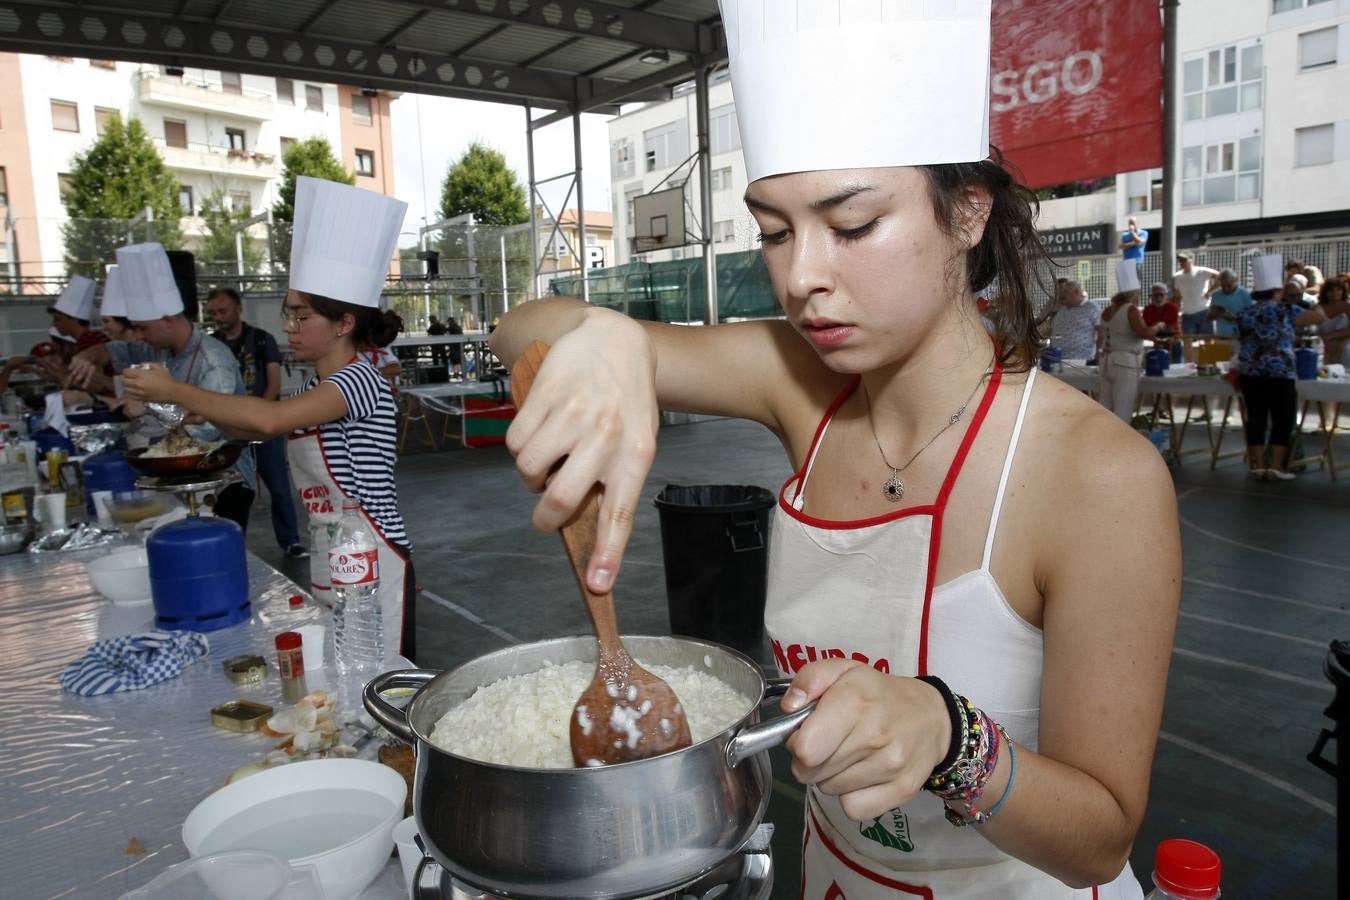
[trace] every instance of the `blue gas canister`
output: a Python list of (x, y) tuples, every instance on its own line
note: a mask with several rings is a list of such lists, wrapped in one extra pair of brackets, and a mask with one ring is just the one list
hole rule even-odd
[(1155, 348), (1145, 353), (1145, 374), (1149, 376), (1161, 376), (1170, 366), (1170, 352), (1165, 348)]
[(243, 533), (237, 524), (226, 519), (190, 517), (157, 528), (146, 541), (152, 595), (158, 628), (200, 631), (212, 631), (246, 621), (251, 615), (247, 569)]
[(1051, 344), (1043, 349), (1041, 355), (1041, 367), (1043, 371), (1050, 373), (1060, 373), (1063, 369), (1062, 363), (1063, 359), (1062, 349)]
[(1319, 364), (1319, 356), (1316, 350), (1309, 348), (1301, 348), (1295, 351), (1296, 375), (1298, 380), (1316, 380), (1318, 376)]
[(112, 452), (89, 457), (83, 461), (88, 512), (93, 516), (96, 512), (92, 495), (97, 491), (110, 491), (114, 493), (132, 491), (136, 489), (137, 474), (126, 461), (121, 452)]

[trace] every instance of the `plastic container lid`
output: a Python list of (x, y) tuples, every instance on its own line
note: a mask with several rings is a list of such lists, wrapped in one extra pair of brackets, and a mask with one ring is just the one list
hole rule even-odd
[(292, 595), (288, 598), (288, 602), (291, 607), (297, 607), (302, 605), (305, 601), (303, 595), (295, 594), (297, 595)]
[(297, 632), (289, 631), (278, 634), (275, 639), (275, 645), (277, 650), (296, 650), (302, 648), (302, 636)]
[(1185, 839), (1168, 839), (1159, 844), (1155, 857), (1155, 870), (1153, 879), (1156, 886), (1179, 898), (1186, 900), (1209, 900), (1220, 896), (1221, 862), (1217, 854), (1205, 845)]

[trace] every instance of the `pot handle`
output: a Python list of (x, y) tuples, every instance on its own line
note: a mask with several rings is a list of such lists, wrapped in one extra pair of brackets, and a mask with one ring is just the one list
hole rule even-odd
[[(784, 743), (814, 709), (817, 702), (813, 702), (802, 709), (761, 724), (742, 729), (736, 733), (728, 743), (725, 756), (728, 767), (733, 768), (746, 759)], [(764, 700), (778, 698), (786, 693), (792, 681), (792, 677), (777, 677), (767, 679)]]
[(421, 687), (441, 673), (435, 671), (414, 669), (388, 671), (375, 677), (364, 687), (363, 702), (366, 709), (375, 720), (399, 739), (411, 745), (416, 745), (419, 739), (408, 723), (405, 710), (392, 705), (381, 694), (388, 689), (402, 687)]

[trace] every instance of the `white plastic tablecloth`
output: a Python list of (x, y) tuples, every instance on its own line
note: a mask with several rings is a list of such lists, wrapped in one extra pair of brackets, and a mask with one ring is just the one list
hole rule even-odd
[[(88, 698), (62, 692), (58, 679), (65, 665), (81, 656), (94, 639), (152, 629), (153, 606), (114, 607), (93, 590), (85, 571), (87, 561), (109, 551), (103, 548), (73, 553), (17, 554), (0, 558), (0, 874), (0, 896), (20, 898), (114, 898), (145, 883), (168, 866), (188, 858), (179, 836), (182, 822), (193, 807), (241, 765), (258, 759), (280, 741), (263, 735), (228, 732), (211, 726), (209, 710), (221, 702), (242, 697), (282, 708), (272, 641), (276, 633), (323, 619), (323, 612), (306, 593), (305, 605), (291, 609), (287, 599), (302, 591), (288, 578), (250, 554), (248, 562), (253, 613), (251, 621), (207, 634), (211, 651), (175, 679), (147, 689)], [(261, 685), (235, 686), (223, 676), (222, 659), (248, 652), (263, 655), (269, 662), (269, 678)], [(395, 861), (362, 896), (366, 900), (389, 900), (406, 896)], [(328, 670), (306, 675), (311, 690), (337, 683), (330, 659)], [(142, 856), (125, 853), (133, 837), (146, 849)], [(362, 756), (373, 755), (378, 739), (368, 743)]]

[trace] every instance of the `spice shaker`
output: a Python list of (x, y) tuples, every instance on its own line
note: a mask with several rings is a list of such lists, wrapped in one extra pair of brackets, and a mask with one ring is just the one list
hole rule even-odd
[(296, 703), (308, 693), (305, 681), (302, 647), (302, 636), (297, 632), (289, 631), (278, 634), (275, 639), (278, 667), (281, 679), (283, 700), (287, 703)]

